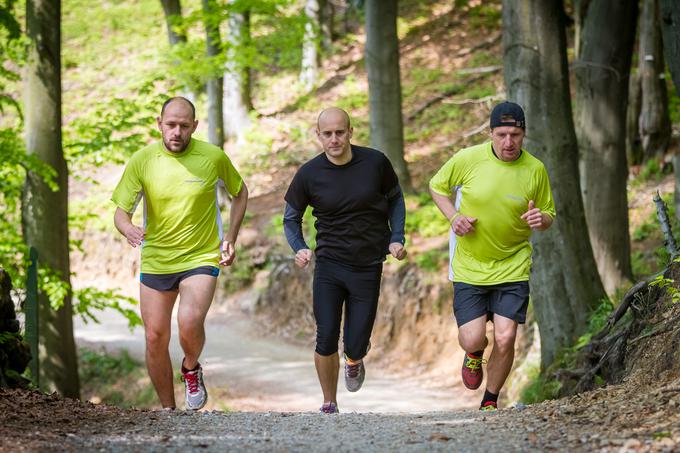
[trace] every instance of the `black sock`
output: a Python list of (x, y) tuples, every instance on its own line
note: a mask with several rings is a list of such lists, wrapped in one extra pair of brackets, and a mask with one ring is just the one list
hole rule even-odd
[(484, 350), (482, 350), (478, 351), (469, 353), (470, 354), (480, 358), (483, 356)]
[(491, 401), (492, 402), (497, 403), (497, 400), (499, 395), (498, 394), (494, 394), (489, 391), (487, 388), (483, 397), (481, 405), (483, 406), (486, 403)]
[(186, 368), (185, 369), (184, 362), (183, 360), (181, 367), (182, 374), (190, 371), (194, 371), (198, 369), (200, 365), (200, 363), (197, 363), (195, 367), (190, 370)]

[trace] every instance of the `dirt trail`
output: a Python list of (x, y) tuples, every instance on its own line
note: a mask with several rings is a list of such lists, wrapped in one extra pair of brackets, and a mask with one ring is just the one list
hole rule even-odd
[[(288, 344), (277, 339), (258, 336), (253, 323), (244, 316), (210, 315), (206, 324), (207, 341), (202, 358), (209, 394), (215, 395), (206, 409), (225, 409), (253, 411), (311, 411), (321, 405), (321, 394), (312, 359), (312, 348)], [(476, 407), (478, 397), (474, 394), (455, 387), (432, 387), (432, 382), (412, 377), (407, 378), (391, 375), (371, 366), (371, 354), (366, 358), (367, 376), (363, 389), (356, 393), (348, 393), (340, 380), (338, 396), (340, 409), (344, 412), (420, 412), (432, 410), (451, 410)], [(124, 319), (114, 312), (106, 312), (101, 317), (101, 324), (76, 322), (75, 333), (78, 344), (105, 348), (109, 351), (128, 350), (133, 357), (143, 360), (144, 354), (143, 328), (138, 328), (131, 334)], [(183, 356), (177, 338), (176, 323), (174, 321), (171, 343), (171, 356), (174, 364), (177, 368)]]

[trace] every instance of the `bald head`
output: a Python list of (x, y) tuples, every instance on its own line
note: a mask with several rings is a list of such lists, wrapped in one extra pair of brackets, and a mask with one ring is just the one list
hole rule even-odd
[(167, 108), (172, 104), (178, 103), (184, 106), (189, 108), (191, 111), (191, 119), (194, 120), (196, 115), (196, 112), (194, 104), (186, 98), (181, 96), (175, 96), (177, 97), (172, 97), (166, 100), (163, 105), (161, 111), (161, 116), (162, 118)]
[(351, 125), (349, 116), (347, 112), (337, 107), (329, 107), (331, 108), (324, 109), (319, 115), (317, 119), (317, 130), (322, 130), (322, 123), (331, 122), (336, 122), (341, 119), (343, 120), (346, 129), (350, 129)]

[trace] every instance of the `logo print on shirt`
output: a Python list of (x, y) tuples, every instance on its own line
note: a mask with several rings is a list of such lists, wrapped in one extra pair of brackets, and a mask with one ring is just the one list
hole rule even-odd
[(510, 194), (506, 194), (506, 197), (516, 201), (524, 202), (525, 201), (523, 197), (518, 196)]
[(183, 182), (188, 183), (197, 183), (204, 184), (205, 182), (205, 180), (200, 178), (195, 178), (193, 179), (188, 179)]

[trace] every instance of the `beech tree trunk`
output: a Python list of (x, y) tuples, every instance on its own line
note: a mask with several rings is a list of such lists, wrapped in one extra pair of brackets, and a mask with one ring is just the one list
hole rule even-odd
[(550, 177), (557, 213), (555, 224), (548, 231), (535, 233), (532, 238), (534, 249), (531, 283), (531, 295), (541, 337), (541, 359), (543, 368), (552, 363), (559, 348), (572, 344), (586, 328), (589, 313), (606, 296), (600, 280), (590, 244), (579, 183), (578, 150), (572, 117), (566, 49), (563, 5), (561, 1), (525, 0), (503, 0), (503, 36), (505, 83), (509, 99), (522, 105), (526, 111), (527, 129), (524, 147), (545, 164)]
[(161, 0), (165, 18), (169, 42), (171, 46), (181, 42), (186, 42), (187, 39), (185, 34), (176, 32), (174, 28), (177, 20), (181, 19), (182, 15), (180, 0)]
[[(210, 143), (222, 148), (224, 143), (224, 128), (222, 102), (223, 102), (223, 79), (220, 77), (214, 77), (206, 82), (208, 119), (208, 138)], [(218, 18), (218, 13), (216, 0), (202, 0), (202, 5), (204, 13), (204, 20), (206, 31), (206, 49), (208, 57), (213, 57), (219, 55), (222, 50), (220, 34), (220, 23)]]
[(399, 59), (399, 45), (396, 26), (398, 6), (396, 0), (367, 0), (365, 5), (366, 29), (365, 61), (368, 74), (370, 114), (370, 128), (371, 146), (383, 152), (390, 160), (399, 179), (402, 188), (406, 191), (412, 191), (410, 176), (404, 157), (403, 123)]
[(660, 0), (660, 14), (664, 52), (671, 74), (676, 91), (676, 93), (680, 93), (680, 2), (676, 0)]
[(321, 17), (320, 4), (319, 0), (306, 0), (304, 9), (304, 13), (306, 18), (302, 49), (301, 70), (299, 79), (300, 83), (306, 92), (312, 90), (318, 81), (319, 71), (319, 50), (321, 23)]
[(626, 149), (627, 163), (629, 167), (639, 165), (643, 162), (643, 153), (639, 131), (639, 119), (641, 111), (641, 102), (642, 92), (640, 76), (638, 72), (631, 72), (629, 80), (628, 100), (626, 126)]
[(39, 254), (39, 267), (53, 271), (68, 285), (69, 290), (60, 309), (55, 310), (44, 292), (39, 292), (39, 330), (40, 388), (46, 391), (56, 391), (67, 397), (79, 398), (79, 381), (76, 350), (73, 334), (70, 275), (68, 223), (68, 169), (63, 155), (61, 129), (62, 118), (61, 110), (60, 17), (61, 4), (60, 0), (26, 0), (26, 25), (28, 40), (28, 57), (26, 69), (25, 106), (26, 149), (28, 153), (52, 167), (56, 173), (57, 191), (52, 191), (42, 179), (31, 172), (27, 172), (22, 203), (22, 228), (27, 245), (36, 247)]
[(642, 0), (643, 7), (640, 22), (639, 51), (639, 71), (641, 78), (642, 93), (641, 110), (639, 121), (639, 127), (643, 151), (646, 159), (661, 158), (664, 154), (669, 144), (671, 131), (668, 109), (668, 98), (665, 77), (665, 66), (662, 49), (662, 43), (659, 16), (658, 0)]
[(611, 294), (632, 280), (628, 215), (627, 188), (628, 169), (626, 158), (626, 108), (637, 15), (637, 0), (600, 0), (590, 2), (582, 28), (580, 58), (575, 62), (576, 98), (576, 128), (581, 161), (581, 187), (591, 243), (601, 279), (607, 293)]
[(250, 44), (250, 14), (248, 10), (241, 13), (230, 12), (228, 22), (228, 56), (223, 79), (224, 96), (223, 111), (225, 134), (229, 137), (236, 138), (240, 140), (250, 124), (249, 112), (253, 110), (251, 92), (250, 69), (239, 56), (239, 50)]

